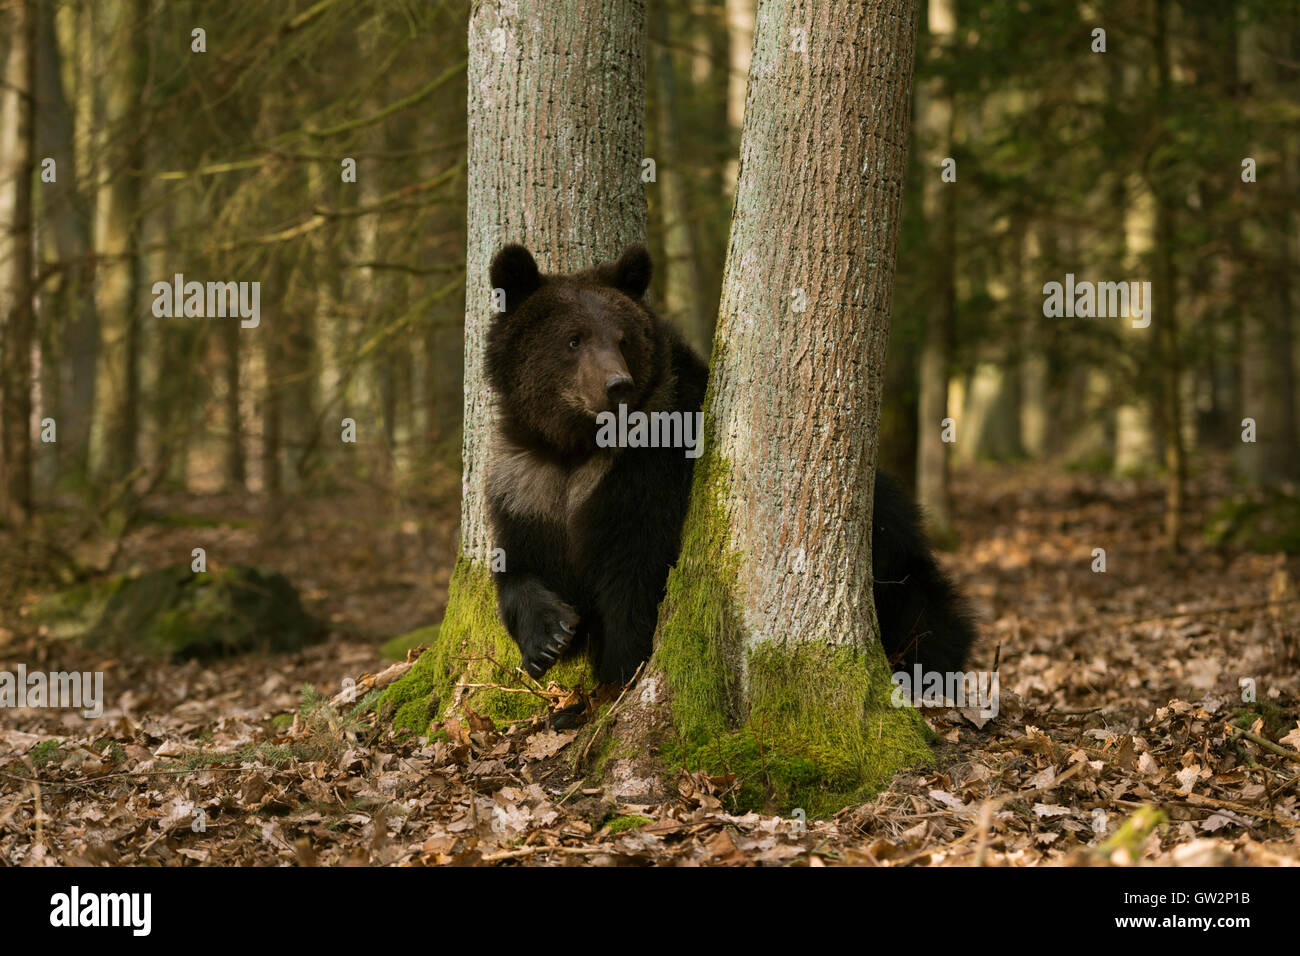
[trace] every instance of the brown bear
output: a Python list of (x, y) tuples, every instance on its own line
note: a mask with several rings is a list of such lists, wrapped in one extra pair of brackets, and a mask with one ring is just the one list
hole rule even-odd
[(506, 570), (494, 573), (502, 619), (519, 646), (527, 672), (539, 676), (565, 652), (588, 646), (600, 681), (624, 682), (649, 655), (657, 612), (670, 566), (677, 559), (696, 446), (601, 447), (601, 413), (674, 412), (694, 423), (703, 403), (707, 369), (674, 328), (651, 311), (643, 301), (651, 275), (651, 258), (643, 245), (630, 246), (617, 260), (569, 275), (542, 275), (527, 248), (509, 244), (496, 254), (489, 270), (493, 288), (504, 291), (506, 309), (493, 320), (487, 336), (486, 371), (499, 406), (487, 480), (488, 513), (496, 547), (503, 549)]
[[(502, 620), (520, 649), (526, 670), (538, 678), (563, 655), (588, 647), (601, 682), (625, 682), (651, 653), (656, 617), (670, 568), (678, 555), (694, 460), (700, 452), (700, 428), (661, 429), (668, 441), (648, 441), (626, 425), (640, 412), (666, 423), (698, 422), (708, 371), (674, 327), (656, 316), (643, 300), (651, 277), (651, 257), (642, 245), (629, 246), (617, 260), (567, 275), (543, 275), (526, 247), (508, 244), (495, 255), (489, 271), (493, 288), (504, 293), (504, 310), (494, 317), (487, 335), (486, 372), (499, 406), (487, 477), (487, 508), (496, 546), (504, 550), (505, 569), (493, 572)], [(885, 652), (896, 668), (959, 669), (975, 636), (971, 617), (961, 596), (931, 554), (917, 509), (900, 486), (886, 475), (877, 475), (873, 519), (874, 594)]]

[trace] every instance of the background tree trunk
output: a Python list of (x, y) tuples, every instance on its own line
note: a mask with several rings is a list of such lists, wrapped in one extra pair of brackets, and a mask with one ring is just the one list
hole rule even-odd
[[(1144, 383), (1145, 367), (1154, 353), (1150, 345), (1152, 329), (1134, 328), (1130, 317), (1111, 320), (1117, 323), (1125, 354), (1135, 356), (1136, 370), (1129, 376), (1121, 376), (1111, 383), (1112, 392), (1118, 396), (1114, 421), (1114, 473), (1118, 475), (1145, 475), (1154, 473), (1159, 462), (1160, 437), (1157, 433), (1152, 412), (1152, 393), (1150, 385)], [(1156, 203), (1154, 195), (1140, 176), (1133, 175), (1127, 184), (1122, 180), (1113, 187), (1121, 222), (1120, 234), (1122, 245), (1116, 265), (1116, 275), (1142, 276), (1151, 263), (1156, 230)]]
[[(1165, 533), (1169, 549), (1174, 552), (1181, 550), (1186, 496), (1187, 456), (1183, 425), (1182, 358), (1181, 322), (1177, 265), (1174, 260), (1177, 200), (1171, 193), (1176, 188), (1158, 171), (1151, 171), (1148, 184), (1157, 195), (1152, 295), (1156, 304), (1151, 312), (1160, 364), (1158, 419), (1163, 446), (1166, 477), (1165, 512)], [(1168, 0), (1154, 0), (1155, 96), (1163, 109), (1168, 110), (1173, 98), (1170, 37), (1169, 32), (1170, 5)]]
[[(924, 146), (921, 183), (926, 219), (931, 225), (937, 274), (920, 357), (916, 482), (917, 498), (924, 511), (929, 529), (937, 541), (950, 541), (953, 535), (949, 484), (949, 443), (943, 440), (943, 421), (948, 415), (950, 358), (956, 307), (956, 193), (956, 183), (941, 182), (941, 160), (952, 155), (954, 129), (954, 93), (942, 79), (937, 78), (920, 94), (918, 108)], [(928, 34), (941, 49), (950, 46), (956, 30), (956, 0), (928, 0)]]
[(141, 227), (145, 132), (143, 95), (147, 66), (147, 0), (120, 0), (104, 5), (106, 34), (116, 39), (107, 78), (105, 98), (110, 140), (105, 172), (108, 180), (100, 191), (99, 240), (96, 244), (102, 255), (98, 302), (103, 332), (101, 368), (96, 382), (106, 473), (113, 482), (124, 480), (138, 464), (140, 385), (138, 362), (140, 342), (142, 265), (138, 249)]
[[(872, 594), (871, 543), (873, 476), (909, 121), (916, 6), (911, 0), (858, 0), (793, 7), (780, 0), (759, 3), (736, 202), (706, 412), (705, 448), (696, 470), (681, 559), (670, 576), (651, 667), (632, 697), (638, 703), (619, 714), (608, 772), (617, 795), (638, 800), (660, 790), (655, 747), (668, 748), (674, 760), (741, 774), (745, 786), (774, 789), (751, 797), (820, 812), (887, 779), (894, 769), (925, 754), (922, 726), (914, 711), (889, 706), (889, 670), (879, 644)], [(796, 763), (816, 766), (816, 784), (782, 773)]]
[[(755, 0), (725, 0), (725, 14), (728, 39), (728, 70), (726, 110), (729, 127), (736, 131), (741, 129), (744, 116), (751, 56), (754, 40)], [(725, 164), (723, 178), (724, 186), (730, 194), (736, 187), (738, 165), (737, 160), (731, 159)]]
[[(1240, 419), (1251, 418), (1256, 422), (1256, 440), (1252, 443), (1241, 443), (1237, 465), (1246, 483), (1254, 487), (1272, 488), (1300, 478), (1300, 427), (1297, 423), (1290, 283), (1296, 267), (1287, 236), (1289, 214), (1282, 205), (1280, 211), (1273, 209), (1288, 192), (1269, 180), (1275, 176), (1285, 181), (1288, 173), (1284, 161), (1261, 171), (1257, 183), (1240, 186), (1252, 215), (1243, 221), (1240, 236), (1244, 248), (1243, 293), (1252, 288), (1268, 290), (1263, 296), (1257, 294), (1243, 316), (1241, 371), (1242, 403)], [(1266, 85), (1272, 73), (1268, 42), (1261, 26), (1251, 23), (1240, 32), (1240, 79), (1249, 87)], [(1251, 296), (1243, 295), (1244, 301), (1251, 303)]]
[(0, 481), (0, 518), (14, 525), (24, 525), (32, 509), (32, 452), (31, 429), (32, 351), (34, 332), (33, 215), (33, 181), (35, 165), (35, 103), (37, 40), (37, 12), (35, 0), (19, 0), (7, 13), (11, 39), (4, 70), (4, 89), (0, 91), (0, 324)]
[(54, 445), (60, 472), (84, 476), (87, 472), (96, 370), (99, 353), (99, 322), (94, 300), (92, 252), (92, 216), (81, 184), (86, 169), (77, 154), (73, 113), (62, 78), (63, 55), (57, 38), (54, 4), (41, 4), (38, 42), (37, 95), (37, 152), (57, 160), (57, 183), (43, 185), (41, 198), (52, 247), (62, 266), (59, 280), (61, 312), (55, 316), (56, 327), (49, 332), (58, 345), (57, 354), (46, 356), (46, 362), (57, 361), (58, 403), (41, 410), (57, 418), (58, 440)]
[(221, 371), (223, 386), (221, 403), (223, 424), (225, 431), (222, 441), (222, 479), (224, 490), (240, 493), (246, 489), (247, 471), (244, 443), (244, 418), (241, 412), (241, 392), (240, 323), (231, 321), (222, 324), (218, 333), (222, 358)]
[[(489, 568), (491, 544), (485, 510), (486, 463), (493, 418), (492, 395), (482, 369), (486, 332), (493, 315), (488, 267), (495, 252), (506, 242), (525, 242), (545, 272), (568, 272), (617, 256), (628, 243), (645, 242), (647, 211), (640, 175), (644, 149), (645, 83), (645, 3), (641, 0), (488, 0), (475, 6), (469, 28), (468, 191), (464, 376), (463, 465), (460, 551), (438, 640), (389, 700), (414, 709), (397, 711), (394, 723), (422, 730), (430, 712), (448, 706), (456, 684), (503, 677), (486, 655), (512, 669), (518, 667), (519, 652), (499, 620)], [(531, 695), (486, 692), (474, 697), (474, 710), (508, 719), (537, 708)], [(585, 660), (554, 667), (549, 676), (563, 683), (587, 670)]]
[(668, 44), (669, 20), (666, 2), (655, 4), (655, 29), (658, 41), (653, 55), (655, 86), (654, 104), (658, 202), (657, 206), (662, 225), (663, 259), (661, 265), (664, 295), (662, 314), (682, 330), (693, 347), (702, 355), (708, 356), (712, 335), (712, 317), (702, 301), (702, 286), (698, 267), (700, 258), (694, 238), (686, 179), (680, 168), (686, 162), (677, 133), (680, 106), (672, 54)]

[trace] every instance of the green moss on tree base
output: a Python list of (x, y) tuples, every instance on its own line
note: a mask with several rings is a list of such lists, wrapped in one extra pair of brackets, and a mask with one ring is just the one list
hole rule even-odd
[(894, 708), (890, 702), (890, 673), (880, 648), (868, 649), (794, 643), (759, 647), (749, 657), (750, 711), (742, 727), (674, 757), (689, 770), (703, 770), (714, 776), (736, 774), (734, 801), (740, 810), (775, 808), (786, 811), (801, 807), (810, 816), (825, 816), (847, 805), (870, 799), (899, 770), (932, 762), (923, 722), (914, 708)]
[[(727, 501), (728, 469), (725, 461), (707, 451), (714, 446), (706, 434), (705, 454), (696, 467), (680, 559), (670, 576), (661, 613), (654, 667), (665, 676), (674, 737), (663, 742), (662, 753), (669, 764), (716, 775), (737, 775), (731, 796), (739, 809), (802, 807), (810, 815), (826, 815), (848, 804), (868, 799), (901, 768), (931, 763), (924, 723), (914, 709), (892, 707), (890, 672), (881, 649), (792, 642), (746, 649), (737, 574), (739, 556), (732, 551), (723, 501)], [(745, 700), (738, 685), (743, 657), (748, 684)]]
[[(431, 721), (444, 716), (449, 708), (465, 705), (500, 724), (535, 716), (546, 711), (546, 702), (536, 694), (525, 692), (525, 684), (516, 672), (521, 662), (519, 651), (498, 617), (495, 589), (488, 568), (460, 555), (450, 582), (448, 607), (432, 645), (403, 677), (383, 692), (378, 703), (381, 715), (391, 715), (393, 730), (425, 734)], [(585, 656), (562, 660), (544, 678), (568, 687), (584, 682), (591, 687), (590, 668)]]
[(660, 611), (653, 666), (664, 674), (671, 700), (672, 720), (682, 748), (691, 751), (729, 732), (740, 715), (739, 654), (742, 638), (736, 579), (739, 560), (729, 545), (729, 528), (722, 505), (727, 493), (727, 467), (712, 451), (712, 435), (705, 433), (705, 453), (696, 464), (679, 560), (670, 573)]

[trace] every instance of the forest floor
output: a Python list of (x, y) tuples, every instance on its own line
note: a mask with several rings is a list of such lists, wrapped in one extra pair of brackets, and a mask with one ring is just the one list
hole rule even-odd
[[(307, 607), (330, 624), (330, 638), (301, 652), (169, 665), (97, 655), (30, 627), (22, 611), (41, 595), (31, 588), (16, 608), (0, 608), (0, 670), (103, 670), (107, 697), (103, 719), (48, 708), (7, 711), (0, 725), (0, 862), (7, 865), (650, 864), (887, 865), (1300, 864), (1300, 558), (1225, 550), (1189, 533), (1186, 554), (1171, 559), (1162, 548), (1160, 483), (1027, 468), (962, 470), (955, 478), (960, 548), (943, 558), (980, 613), (981, 640), (970, 667), (985, 670), (998, 660), (1000, 712), (987, 720), (973, 708), (925, 707), (925, 718), (939, 738), (934, 769), (899, 773), (875, 800), (823, 821), (727, 811), (734, 779), (681, 776), (679, 799), (657, 806), (615, 806), (568, 771), (574, 731), (450, 723), (436, 742), (400, 741), (325, 701), (347, 678), (380, 672), (391, 663), (378, 653), (384, 639), (434, 622), (442, 610), (452, 555), (452, 520), (426, 521), (325, 504), (281, 515), (268, 533), (244, 500), (172, 501), (187, 519), (149, 522), (122, 542), (119, 567), (153, 568), (202, 545), (215, 560), (253, 561), (280, 569), (301, 589)], [(1205, 476), (1192, 481), (1189, 527), (1198, 527), (1227, 485)], [(1093, 571), (1095, 547), (1105, 549), (1106, 573)]]

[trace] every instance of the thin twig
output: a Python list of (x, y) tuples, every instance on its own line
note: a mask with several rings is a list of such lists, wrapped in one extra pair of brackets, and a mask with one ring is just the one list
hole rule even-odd
[(1250, 731), (1244, 730), (1232, 725), (1228, 725), (1229, 731), (1245, 737), (1260, 746), (1273, 753), (1300, 763), (1300, 752), (1293, 751), (1286, 748)]

